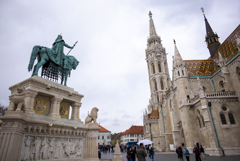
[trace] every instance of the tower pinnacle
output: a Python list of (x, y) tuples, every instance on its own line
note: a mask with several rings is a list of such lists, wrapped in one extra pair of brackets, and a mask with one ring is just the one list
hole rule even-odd
[(149, 15), (150, 21), (149, 19), (150, 31), (150, 37), (152, 37), (157, 36), (157, 35), (154, 24), (152, 17), (152, 15), (151, 11), (149, 11)]
[(220, 44), (217, 33), (214, 33), (205, 15), (204, 10), (202, 7), (201, 10), (202, 10), (205, 22), (206, 30), (206, 35), (205, 40), (207, 44), (207, 46), (209, 50), (211, 57), (212, 59), (215, 55), (217, 50), (220, 45)]

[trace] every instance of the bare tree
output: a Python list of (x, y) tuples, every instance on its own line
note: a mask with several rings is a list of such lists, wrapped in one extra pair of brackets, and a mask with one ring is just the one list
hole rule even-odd
[(0, 105), (0, 116), (4, 116), (6, 111), (8, 110), (8, 107), (1, 104)]

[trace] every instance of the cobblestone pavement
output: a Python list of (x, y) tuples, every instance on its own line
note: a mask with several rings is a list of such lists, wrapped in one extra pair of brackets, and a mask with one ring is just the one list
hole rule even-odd
[[(155, 157), (154, 161), (178, 161), (180, 160), (177, 158), (177, 154), (173, 153), (161, 153), (159, 154), (155, 154), (154, 159)], [(205, 155), (206, 159), (202, 161), (240, 161), (240, 155), (236, 156), (227, 156), (223, 157), (211, 156)], [(113, 154), (111, 153), (102, 153), (101, 158), (102, 159), (112, 159)], [(190, 161), (195, 161), (195, 156), (194, 154), (190, 154)], [(127, 161), (126, 157), (126, 153), (122, 153), (122, 154), (124, 161)], [(148, 157), (146, 157), (146, 161), (153, 161), (153, 160)], [(186, 161), (186, 159), (184, 156), (184, 161)], [(137, 158), (136, 161), (138, 161)]]

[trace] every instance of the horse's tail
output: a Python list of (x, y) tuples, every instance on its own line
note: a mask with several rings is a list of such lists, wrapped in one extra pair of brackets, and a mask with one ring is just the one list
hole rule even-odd
[(31, 54), (30, 61), (28, 67), (28, 71), (31, 71), (33, 67), (33, 65), (38, 53), (41, 48), (41, 46), (37, 45), (35, 46), (34, 46)]

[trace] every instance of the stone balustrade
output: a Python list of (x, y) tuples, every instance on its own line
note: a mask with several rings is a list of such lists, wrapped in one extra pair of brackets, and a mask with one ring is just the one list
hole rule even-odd
[(229, 97), (236, 96), (235, 93), (237, 92), (233, 91), (218, 91), (214, 92), (206, 92), (205, 95), (207, 98), (222, 97)]

